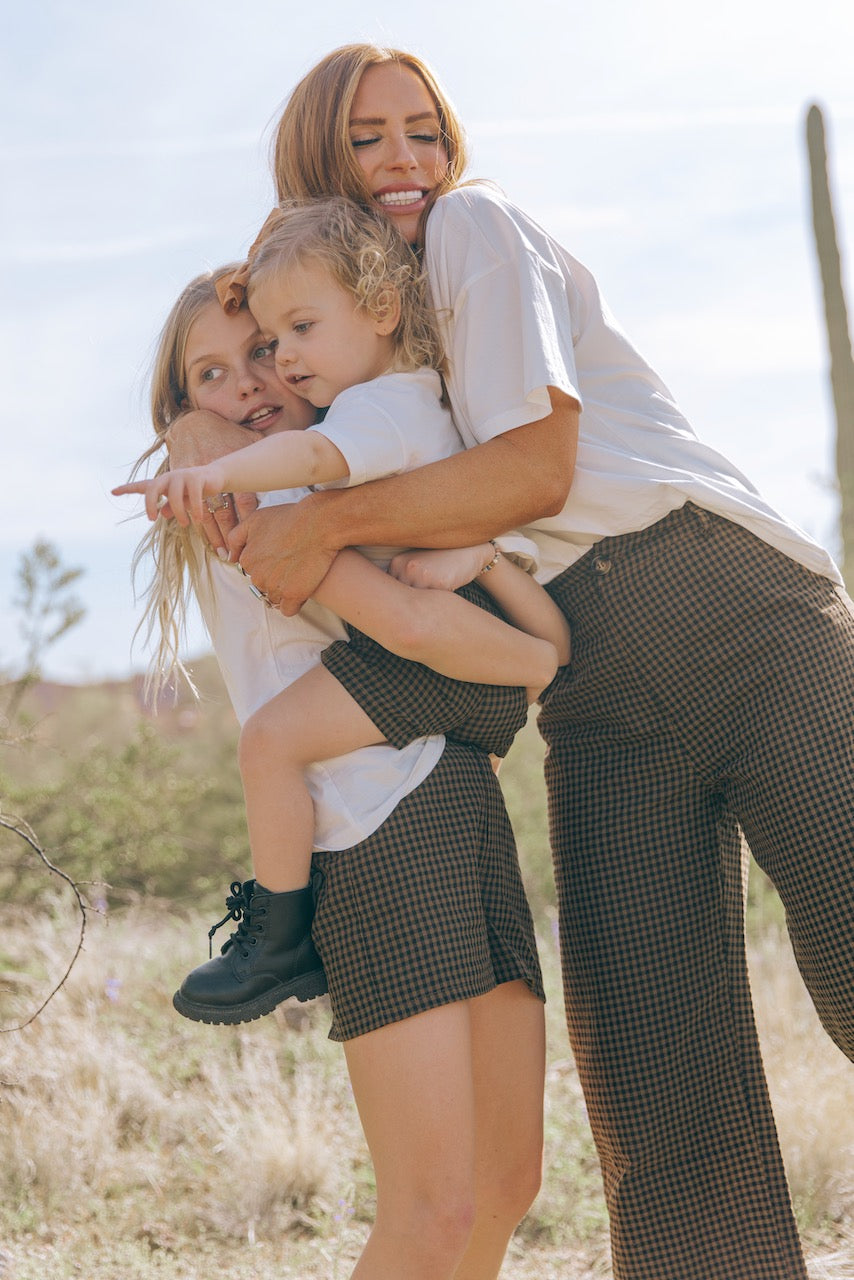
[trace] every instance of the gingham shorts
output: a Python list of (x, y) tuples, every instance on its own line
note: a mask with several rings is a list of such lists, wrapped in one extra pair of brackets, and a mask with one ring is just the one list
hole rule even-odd
[(496, 778), (485, 755), (450, 741), (433, 771), (417, 789), (404, 798), (386, 822), (362, 843), (347, 850), (313, 854), (313, 880), (316, 902), (313, 936), (326, 973), (333, 1014), (330, 1038), (344, 1041), (434, 1007), (479, 996), (506, 982), (522, 979), (541, 1000), (544, 996), (531, 916), (520, 875), (513, 836)]
[[(499, 756), (506, 755), (518, 730), (526, 723), (528, 706), (524, 689), (456, 681), (422, 665), (394, 656), (356, 629), (348, 626), (349, 642), (335, 642), (322, 653), (322, 662), (369, 716), (388, 742), (399, 749), (417, 737), (443, 733), (456, 740)], [(499, 617), (501, 612), (484, 590), (474, 583), (460, 589), (458, 594)]]

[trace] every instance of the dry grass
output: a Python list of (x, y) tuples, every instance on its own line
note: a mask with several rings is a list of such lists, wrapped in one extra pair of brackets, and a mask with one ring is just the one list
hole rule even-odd
[[(371, 1175), (339, 1048), (325, 1039), (329, 1016), (323, 1004), (284, 1010), (244, 1029), (207, 1028), (181, 1020), (170, 1007), (173, 984), (199, 956), (204, 930), (163, 915), (137, 913), (91, 925), (84, 955), (64, 990), (29, 1029), (0, 1037), (0, 1219), (5, 1239), (0, 1256), (2, 1280), (130, 1280), (134, 1277), (274, 1277), (346, 1277), (367, 1231), (373, 1204)], [(818, 1027), (779, 938), (768, 935), (752, 954), (768, 1068), (797, 1208), (810, 1250), (814, 1280), (851, 1280), (854, 1271), (854, 1180), (854, 1084), (849, 1066)], [(548, 933), (542, 939), (551, 999), (546, 1168), (543, 1192), (513, 1246), (503, 1274), (516, 1280), (573, 1276), (574, 1280), (600, 1280), (608, 1275), (605, 1214), (580, 1092), (560, 1023), (554, 943)], [(11, 956), (31, 947), (46, 958), (45, 971), (62, 967), (64, 940), (55, 920), (42, 915), (6, 924), (3, 947)], [(0, 1000), (4, 1026), (30, 1004), (34, 991), (17, 985)]]
[[(373, 1213), (373, 1179), (339, 1049), (325, 1038), (329, 1017), (324, 1002), (284, 1009), (245, 1028), (208, 1028), (182, 1020), (171, 1008), (171, 992), (186, 971), (205, 957), (208, 917), (184, 919), (166, 905), (91, 920), (84, 951), (67, 985), (32, 1026), (0, 1038), (0, 1280), (209, 1280), (292, 1280), (344, 1280), (357, 1256)], [(764, 1053), (798, 1219), (808, 1249), (811, 1280), (854, 1280), (854, 1072), (818, 1025), (772, 911), (762, 909), (750, 958)], [(511, 1247), (503, 1273), (505, 1280), (604, 1280), (609, 1276), (606, 1215), (584, 1105), (562, 1024), (539, 744), (530, 725), (502, 772), (540, 934), (547, 990), (550, 1053), (547, 1078), (545, 1175), (542, 1192)], [(36, 910), (7, 910), (0, 920), (0, 1026), (21, 1021), (63, 971), (75, 944), (75, 920), (68, 900)], [(219, 756), (206, 764), (222, 793)], [(94, 741), (101, 732), (94, 712), (87, 721)], [(55, 727), (79, 741), (64, 720)]]

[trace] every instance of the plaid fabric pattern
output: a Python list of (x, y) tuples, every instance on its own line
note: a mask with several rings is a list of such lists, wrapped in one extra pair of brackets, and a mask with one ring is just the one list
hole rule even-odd
[(561, 914), (561, 941), (568, 1023), (600, 1157), (611, 1218), (614, 1276), (621, 1280), (800, 1280), (806, 1276), (791, 1210), (755, 1032), (744, 953), (742, 852), (739, 828), (782, 895), (795, 954), (824, 1026), (850, 1058), (854, 1051), (854, 620), (830, 584), (782, 556), (743, 529), (688, 504), (645, 531), (603, 541), (549, 587), (573, 627), (573, 661), (550, 688), (540, 723), (546, 741), (551, 833)]
[(440, 761), (421, 786), (404, 799), (380, 829), (351, 850), (314, 853), (313, 875), (316, 903), (313, 936), (327, 976), (333, 1016), (330, 1038), (343, 1041), (440, 1005), (481, 995), (506, 982), (522, 978), (541, 1000), (544, 996), (532, 922), (520, 875), (513, 836), (497, 780), (484, 754), (449, 742)]
[[(444, 733), (455, 740), (499, 756), (506, 755), (518, 730), (524, 725), (527, 715), (526, 697), (522, 688), (486, 685), (452, 680), (426, 667), (395, 656), (356, 629), (348, 626), (349, 642), (337, 641), (322, 653), (322, 662), (347, 690), (391, 744), (399, 749), (420, 736)], [(486, 591), (472, 582), (457, 593), (497, 616), (503, 616)]]

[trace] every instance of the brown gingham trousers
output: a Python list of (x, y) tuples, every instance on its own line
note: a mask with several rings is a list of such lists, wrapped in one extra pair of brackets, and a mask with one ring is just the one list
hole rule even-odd
[(616, 1280), (803, 1280), (805, 1272), (790, 1205), (755, 1032), (745, 961), (740, 826), (756, 859), (780, 892), (797, 961), (827, 1032), (854, 1058), (854, 620), (829, 581), (810, 573), (737, 526), (688, 504), (643, 532), (605, 540), (549, 586), (573, 627), (573, 662), (550, 689), (540, 721), (546, 742), (551, 834), (558, 890), (567, 1019), (601, 1163), (611, 1220), (613, 1267)]
[[(745, 959), (741, 829), (783, 898), (795, 955), (824, 1025), (845, 1053), (854, 1058), (854, 621), (829, 582), (810, 573), (737, 526), (689, 505), (643, 531), (602, 542), (549, 586), (573, 627), (573, 658), (548, 691), (540, 722), (546, 742), (551, 833), (559, 899), (567, 1019), (600, 1158), (611, 1219), (613, 1264), (616, 1280), (801, 1280), (805, 1277), (756, 1036)], [(367, 693), (368, 672), (340, 664), (335, 673), (378, 723), (417, 734), (419, 709), (431, 708), (423, 731), (441, 731), (422, 667), (413, 680), (399, 659), (386, 654), (381, 698)]]

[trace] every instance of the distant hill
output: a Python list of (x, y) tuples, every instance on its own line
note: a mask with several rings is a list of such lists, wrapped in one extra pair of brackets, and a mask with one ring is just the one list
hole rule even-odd
[[(201, 694), (197, 701), (183, 679), (179, 681), (175, 689), (159, 699), (156, 709), (144, 702), (144, 675), (138, 674), (125, 681), (111, 680), (80, 685), (49, 681), (38, 682), (27, 691), (22, 706), (22, 720), (31, 733), (29, 742), (0, 753), (0, 766), (18, 777), (38, 762), (38, 772), (50, 771), (50, 756), (62, 758), (73, 752), (85, 752), (97, 744), (120, 748), (133, 737), (140, 722), (146, 722), (167, 739), (190, 738), (196, 734), (216, 735), (222, 742), (236, 736), (237, 726), (215, 658), (208, 653), (186, 663)], [(0, 708), (3, 692), (0, 686)]]

